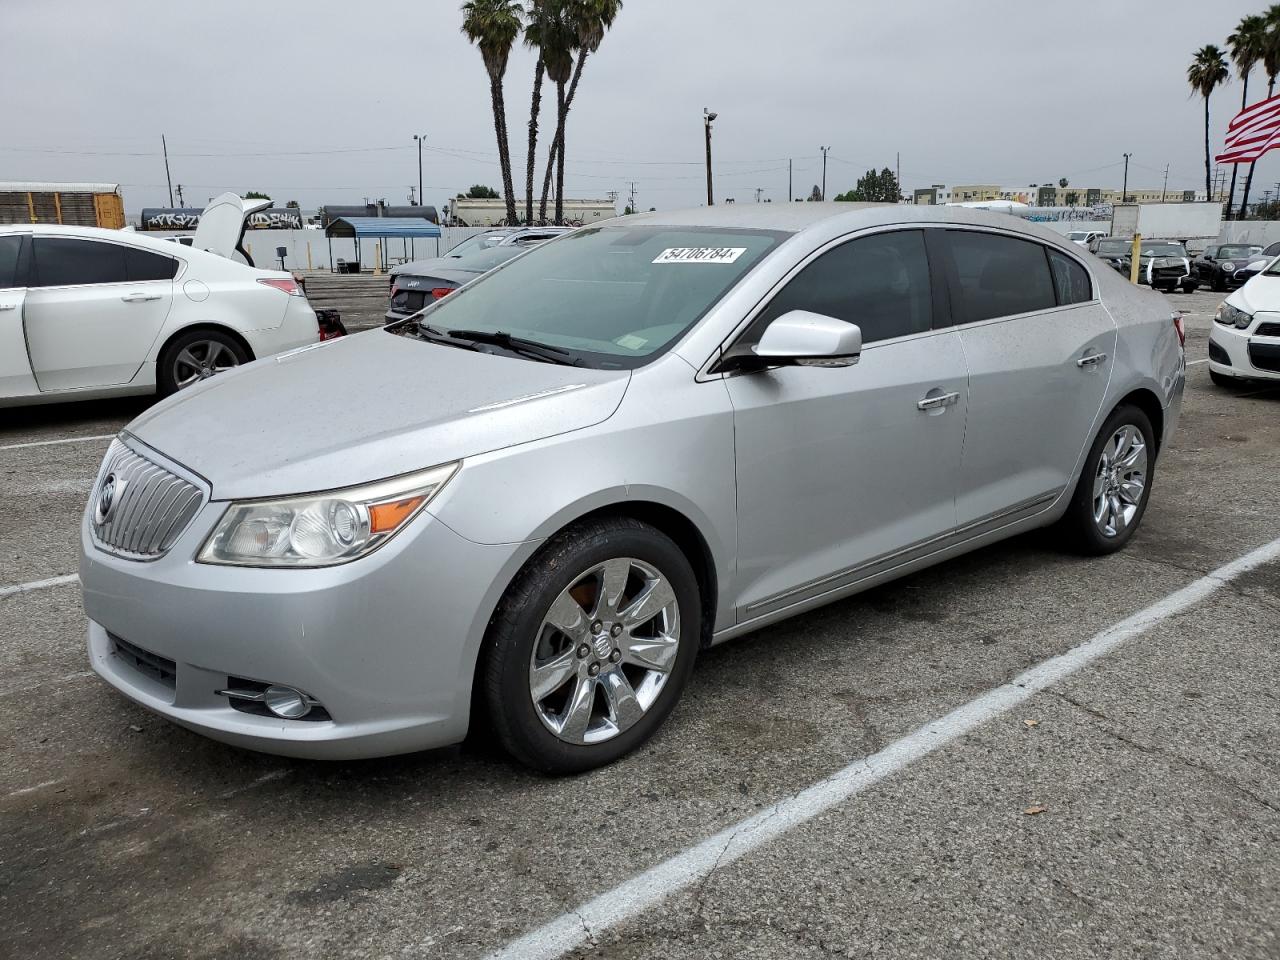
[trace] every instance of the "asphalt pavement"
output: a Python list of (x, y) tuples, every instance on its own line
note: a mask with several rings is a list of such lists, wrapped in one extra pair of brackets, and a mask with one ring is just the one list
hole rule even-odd
[[(1266, 558), (1227, 576), (1222, 566), (1280, 539), (1280, 387), (1214, 388), (1203, 363), (1215, 294), (1170, 295), (1187, 314), (1189, 377), (1180, 434), (1160, 458), (1144, 527), (1122, 554), (1089, 560), (1062, 552), (1047, 531), (1008, 541), (705, 652), (682, 703), (654, 741), (617, 765), (575, 778), (551, 779), (526, 772), (483, 743), (387, 760), (329, 764), (287, 760), (233, 749), (193, 735), (131, 704), (88, 673), (75, 566), (77, 520), (110, 436), (146, 406), (138, 401), (2, 411), (0, 438), (0, 956), (114, 958), (479, 958), (508, 949), (508, 955), (630, 958), (985, 957), (1280, 957), (1280, 647), (1280, 561)], [(1163, 611), (1087, 661), (1077, 652), (1142, 610)], [(812, 803), (806, 790), (830, 777), (864, 777), (857, 790)], [(992, 691), (1013, 690), (1004, 707), (961, 728), (948, 718), (991, 700)], [(1019, 680), (1056, 656), (1073, 666), (1032, 689)], [(725, 847), (699, 870), (681, 872), (710, 837)], [(777, 814), (786, 829), (751, 833)]]

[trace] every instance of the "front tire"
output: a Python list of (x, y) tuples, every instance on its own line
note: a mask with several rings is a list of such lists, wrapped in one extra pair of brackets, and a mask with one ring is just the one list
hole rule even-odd
[(1155, 459), (1154, 431), (1146, 414), (1136, 406), (1126, 404), (1119, 407), (1108, 417), (1090, 449), (1074, 494), (1059, 526), (1066, 542), (1074, 550), (1091, 555), (1109, 554), (1122, 549), (1134, 535), (1144, 515), (1154, 477)]
[(488, 630), (483, 680), (490, 721), (501, 745), (520, 762), (547, 773), (577, 773), (611, 763), (647, 741), (675, 707), (693, 667), (701, 632), (701, 604), (696, 575), (680, 547), (658, 530), (632, 518), (598, 519), (571, 527), (551, 540), (521, 571), (503, 598)]
[(219, 330), (198, 328), (180, 334), (164, 349), (158, 361), (157, 376), (158, 394), (163, 397), (247, 362), (251, 359), (244, 347), (230, 335)]

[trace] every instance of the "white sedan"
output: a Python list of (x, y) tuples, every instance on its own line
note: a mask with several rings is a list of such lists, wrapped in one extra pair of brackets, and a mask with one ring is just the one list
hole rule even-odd
[(1211, 380), (1219, 386), (1232, 386), (1248, 380), (1280, 380), (1280, 258), (1270, 262), (1256, 275), (1228, 297), (1218, 308), (1209, 340), (1209, 363)]
[(98, 398), (111, 395), (158, 393), (163, 396), (246, 362), (319, 341), (317, 317), (290, 273), (253, 268), (242, 246), (246, 217), (271, 201), (245, 201), (230, 192), (215, 199), (204, 212), (190, 247), (132, 231), (37, 224), (0, 227), (0, 406)]

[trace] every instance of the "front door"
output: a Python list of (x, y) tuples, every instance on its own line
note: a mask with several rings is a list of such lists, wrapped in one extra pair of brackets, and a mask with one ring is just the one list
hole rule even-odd
[(739, 623), (830, 593), (927, 552), (955, 526), (954, 498), (967, 408), (967, 372), (959, 337), (953, 330), (935, 329), (933, 287), (922, 230), (876, 234), (848, 241), (821, 254), (795, 275), (754, 320), (743, 339), (753, 343), (773, 319), (797, 308), (857, 323), (862, 330), (865, 347), (857, 365), (846, 367), (787, 366), (730, 376), (726, 383), (734, 409), (738, 496), (738, 570), (734, 590)]
[(124, 384), (133, 379), (162, 328), (172, 304), (172, 279), (179, 263), (172, 257), (118, 243), (69, 237), (37, 236), (34, 241), (33, 281), (25, 305), (25, 332), (32, 367), (41, 392)]
[(1114, 322), (1093, 292), (1087, 270), (1073, 257), (1033, 241), (1002, 234), (948, 229), (936, 232), (950, 250), (951, 302), (969, 369), (969, 409), (957, 498), (957, 520), (960, 527), (977, 533), (1045, 510), (1070, 486), (1079, 458), (1091, 443), (1113, 365), (1117, 336)]

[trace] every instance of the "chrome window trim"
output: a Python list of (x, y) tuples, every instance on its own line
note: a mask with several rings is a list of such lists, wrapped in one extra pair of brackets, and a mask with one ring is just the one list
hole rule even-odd
[(744, 371), (710, 372), (712, 368), (781, 291), (806, 267), (820, 256), (837, 247), (853, 240), (886, 233), (932, 229), (987, 233), (1023, 240), (1060, 253), (1072, 259), (1085, 270), (1090, 279), (1092, 299), (1078, 303), (1058, 305), (1040, 310), (945, 326), (877, 341), (864, 346), (863, 353), (880, 347), (950, 332), (1080, 308), (1101, 303), (1097, 278), (1089, 265), (1075, 253), (1036, 237), (1030, 237), (1017, 231), (987, 226), (937, 222), (917, 222), (905, 221), (859, 229), (828, 240), (805, 256), (774, 284), (697, 369), (695, 382), (706, 382), (739, 375)]

